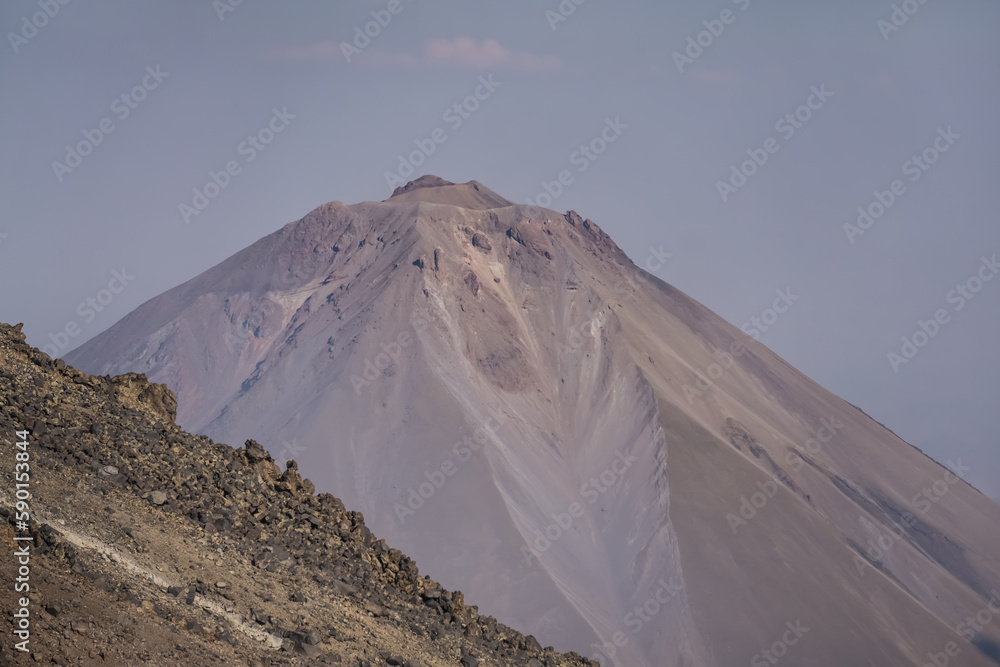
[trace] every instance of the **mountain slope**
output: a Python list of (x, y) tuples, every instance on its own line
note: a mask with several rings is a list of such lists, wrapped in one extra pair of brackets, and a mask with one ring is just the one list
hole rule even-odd
[[(460, 185), (424, 176), (380, 203), (327, 204), (140, 308), (66, 358), (92, 373), (140, 371), (176, 390), (181, 425), (229, 441), (257, 433), (279, 457), (294, 455), (317, 483), (363, 510), (377, 532), (428, 564), (439, 579), (485, 601), (484, 610), (530, 630), (549, 643), (629, 666), (746, 664), (781, 640), (791, 622), (810, 627), (788, 650), (809, 665), (922, 665), (927, 653), (959, 641), (969, 665), (990, 664), (979, 649), (966, 644), (955, 627), (1000, 590), (1000, 507), (684, 294), (637, 269), (597, 225), (579, 216), (512, 204), (476, 182)], [(992, 626), (971, 637), (987, 650), (1000, 636)]]
[[(282, 473), (261, 446), (251, 440), (240, 450), (183, 432), (173, 423), (175, 402), (170, 391), (137, 375), (92, 378), (26, 345), (19, 328), (0, 323), (0, 427), (26, 446), (4, 443), (0, 463), (13, 471), (16, 452), (28, 462), (29, 509), (16, 508), (8, 490), (0, 490), (0, 538), (6, 548), (27, 547), (27, 555), (0, 561), (5, 581), (14, 581), (19, 564), (28, 563), (30, 634), (22, 652), (6, 641), (0, 649), (0, 664), (161, 665), (320, 665), (436, 667), (488, 665), (583, 666), (591, 663), (576, 656), (559, 656), (466, 605), (461, 593), (444, 589), (419, 573), (414, 562), (372, 535), (360, 513), (347, 511), (339, 499), (320, 493), (290, 463)], [(6, 636), (12, 636), (15, 595), (0, 599)], [(15, 514), (30, 514), (28, 531), (16, 523)]]

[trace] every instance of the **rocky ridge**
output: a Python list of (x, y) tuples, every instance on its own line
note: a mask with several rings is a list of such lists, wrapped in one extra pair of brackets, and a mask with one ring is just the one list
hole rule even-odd
[[(316, 491), (291, 460), (282, 472), (262, 445), (250, 439), (239, 449), (185, 432), (175, 425), (176, 401), (166, 386), (149, 383), (142, 374), (94, 377), (78, 371), (26, 344), (19, 326), (0, 325), (0, 432), (5, 440), (0, 459), (5, 470), (14, 470), (15, 432), (30, 430), (32, 569), (32, 660), (43, 663), (92, 665), (179, 664), (317, 664), (408, 667), (521, 665), (552, 667), (598, 664), (574, 654), (557, 654), (467, 605), (461, 592), (446, 590), (420, 573), (412, 560), (373, 535), (358, 512), (349, 511), (337, 497)], [(0, 490), (0, 540), (5, 548), (14, 546), (14, 515), (9, 488)], [(11, 636), (13, 594), (0, 597), (5, 636)], [(30, 660), (5, 644), (0, 650), (0, 664), (19, 664)], [(15, 577), (14, 559), (3, 559), (0, 574), (8, 583)]]

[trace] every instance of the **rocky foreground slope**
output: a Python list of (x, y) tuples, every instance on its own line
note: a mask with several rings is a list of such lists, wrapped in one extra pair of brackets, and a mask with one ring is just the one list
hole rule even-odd
[[(465, 604), (463, 596), (419, 575), (416, 563), (372, 535), (359, 512), (348, 511), (340, 500), (326, 493), (317, 495), (292, 462), (281, 472), (263, 447), (251, 440), (241, 450), (184, 432), (174, 424), (177, 403), (170, 391), (135, 374), (95, 377), (80, 372), (27, 345), (19, 326), (0, 325), (0, 466), (4, 479), (12, 480), (19, 431), (29, 430), (30, 530), (17, 526), (13, 482), (0, 486), (0, 579), (5, 592), (0, 597), (0, 664), (119, 665), (402, 665), (413, 667), (529, 665), (548, 667), (597, 664), (573, 654), (559, 655)], [(9, 552), (26, 544), (15, 536), (35, 538), (30, 551), (30, 655), (13, 650), (12, 620), (18, 600), (12, 590), (19, 566)]]

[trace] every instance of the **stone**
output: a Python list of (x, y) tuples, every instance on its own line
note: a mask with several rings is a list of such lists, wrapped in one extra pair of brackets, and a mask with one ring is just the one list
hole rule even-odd
[(316, 646), (306, 643), (298, 643), (295, 648), (295, 653), (303, 656), (309, 659), (316, 659), (322, 656), (324, 652)]
[(245, 443), (245, 448), (247, 456), (251, 463), (256, 463), (260, 461), (270, 460), (270, 456), (262, 446), (254, 440), (248, 439)]
[(488, 237), (484, 234), (476, 232), (472, 238), (472, 245), (483, 252), (488, 254), (492, 249), (492, 245)]

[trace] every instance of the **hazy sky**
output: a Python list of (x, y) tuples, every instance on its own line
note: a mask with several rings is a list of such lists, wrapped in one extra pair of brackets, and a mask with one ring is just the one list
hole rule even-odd
[[(967, 478), (993, 496), (1000, 496), (1000, 282), (989, 262), (1000, 250), (998, 217), (1000, 4), (984, 1), (925, 2), (860, 2), (729, 0), (676, 2), (409, 0), (262, 3), (249, 0), (111, 1), (9, 0), (0, 5), (4, 42), (0, 64), (4, 218), (0, 223), (0, 320), (24, 323), (31, 344), (76, 347), (146, 300), (209, 267), (325, 201), (382, 200), (392, 193), (385, 174), (421, 161), (412, 174), (434, 173), (452, 181), (478, 180), (512, 200), (535, 199), (565, 169), (571, 178), (549, 207), (574, 210), (597, 221), (632, 258), (739, 326), (765, 313), (780, 288), (799, 298), (759, 338), (801, 370), (939, 460), (973, 466)], [(854, 230), (862, 206), (874, 215)], [(894, 369), (888, 354), (912, 355)], [(904, 350), (903, 336), (922, 346)]]

